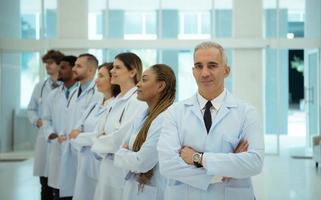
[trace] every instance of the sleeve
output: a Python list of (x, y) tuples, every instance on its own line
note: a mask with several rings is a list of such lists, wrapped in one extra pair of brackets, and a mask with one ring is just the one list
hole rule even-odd
[(36, 123), (39, 118), (40, 120), (39, 111), (39, 105), (40, 107), (38, 100), (40, 96), (41, 85), (43, 84), (39, 83), (34, 87), (33, 92), (30, 101), (27, 108), (27, 112), (29, 120), (32, 124), (34, 126), (36, 126)]
[(161, 122), (162, 124), (161, 116), (158, 116), (153, 122), (150, 127), (148, 133), (147, 137), (145, 141), (138, 152), (134, 152), (130, 150), (123, 148), (121, 148), (116, 152), (114, 162), (115, 165), (121, 168), (129, 170), (136, 173), (143, 173), (148, 171), (154, 167), (157, 164), (158, 160), (157, 149), (156, 147), (159, 139), (161, 128)]
[(48, 97), (44, 103), (43, 111), (44, 133), (46, 137), (47, 138), (48, 138), (50, 134), (55, 132), (54, 127), (53, 129), (52, 114), (52, 107), (53, 97), (55, 93), (56, 90), (54, 90), (49, 93)]
[(157, 147), (159, 158), (160, 173), (167, 178), (176, 180), (202, 190), (206, 190), (211, 183), (213, 176), (206, 175), (206, 170), (203, 168), (196, 168), (195, 166), (186, 164), (183, 159), (179, 155), (179, 151), (182, 147), (179, 136), (177, 121), (179, 120), (177, 116), (175, 116), (176, 110), (171, 107), (164, 113), (164, 122), (161, 129), (162, 129), (158, 145)]
[(125, 113), (123, 117), (122, 122), (118, 130), (117, 130), (99, 138), (95, 143), (92, 148), (92, 152), (93, 151), (101, 155), (113, 154), (118, 150), (122, 143), (127, 133), (131, 126), (134, 119), (141, 114), (146, 109), (147, 105), (143, 102), (139, 101), (136, 98), (135, 100), (131, 102), (127, 105)]
[(203, 156), (203, 164), (206, 171), (209, 175), (223, 176), (235, 178), (247, 178), (256, 175), (261, 172), (263, 166), (264, 154), (264, 138), (258, 115), (255, 109), (252, 107), (245, 112), (245, 118), (243, 126), (241, 133), (242, 137), (248, 141), (249, 145), (247, 152), (237, 153), (215, 153), (205, 152)]

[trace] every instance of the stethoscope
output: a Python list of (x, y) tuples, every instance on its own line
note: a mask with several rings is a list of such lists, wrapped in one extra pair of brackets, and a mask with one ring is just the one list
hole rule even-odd
[[(92, 88), (91, 88), (86, 92), (83, 93), (87, 93), (87, 94), (91, 92), (92, 92), (91, 99), (90, 97), (89, 102), (87, 98), (87, 101), (85, 105), (86, 107), (90, 101), (93, 97), (95, 93), (95, 85), (97, 84), (94, 84)], [(67, 104), (67, 108), (69, 108), (70, 103), (72, 99), (76, 92), (80, 90), (78, 89), (79, 90), (76, 89), (75, 89), (72, 94), (68, 100)], [(81, 94), (79, 97), (80, 97), (83, 95)]]
[(41, 104), (43, 95), (43, 93), (45, 86), (48, 81), (48, 79), (46, 79), (42, 85), (39, 100), (38, 98), (38, 103)]

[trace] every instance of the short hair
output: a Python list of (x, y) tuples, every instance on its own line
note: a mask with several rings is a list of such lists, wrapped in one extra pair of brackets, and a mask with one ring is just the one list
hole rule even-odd
[(50, 50), (46, 53), (46, 54), (42, 56), (42, 60), (45, 64), (49, 59), (52, 59), (57, 65), (60, 64), (61, 59), (64, 57), (64, 54), (61, 52), (57, 50), (52, 50), (54, 49)]
[(210, 41), (206, 41), (204, 42), (203, 42), (197, 45), (196, 46), (194, 49), (194, 59), (195, 57), (196, 51), (200, 49), (204, 49), (213, 48), (218, 49), (221, 55), (221, 56), (223, 63), (223, 64), (227, 65), (228, 60), (227, 59), (226, 53), (223, 47), (218, 43)]
[[(113, 68), (113, 63), (104, 63), (98, 67), (98, 69), (105, 68), (107, 69), (110, 77), (111, 77), (111, 71)], [(112, 96), (116, 97), (120, 92), (120, 86), (115, 84), (111, 84), (112, 94)]]
[(136, 74), (134, 80), (136, 85), (138, 83), (141, 78), (142, 74), (143, 66), (142, 62), (139, 56), (134, 53), (130, 52), (124, 52), (126, 53), (121, 53), (115, 56), (115, 59), (118, 59), (123, 62), (123, 63), (128, 70), (131, 70), (136, 69)]
[(95, 67), (98, 68), (98, 63), (99, 63), (97, 58), (93, 55), (88, 53), (83, 53), (85, 54), (80, 54), (78, 57), (78, 58), (85, 57), (87, 58), (87, 62), (94, 64)]
[(61, 59), (61, 63), (63, 61), (67, 62), (73, 67), (74, 66), (77, 59), (77, 57), (72, 55), (67, 55), (69, 56), (65, 56)]

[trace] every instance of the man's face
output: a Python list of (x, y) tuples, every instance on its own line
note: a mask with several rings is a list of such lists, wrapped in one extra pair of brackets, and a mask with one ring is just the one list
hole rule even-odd
[(212, 96), (208, 94), (215, 92), (215, 95), (219, 95), (219, 93), (223, 91), (224, 87), (224, 78), (228, 76), (230, 70), (228, 66), (223, 62), (221, 54), (219, 50), (215, 48), (206, 48), (204, 49), (200, 49), (195, 52), (194, 58), (194, 62), (193, 75), (196, 81), (199, 90), (201, 94)]
[(54, 75), (58, 73), (58, 69), (59, 67), (53, 59), (48, 59), (44, 62), (46, 69), (47, 73), (49, 76)]
[(76, 81), (81, 81), (86, 78), (89, 74), (89, 68), (87, 62), (87, 58), (85, 57), (80, 57), (79, 59), (78, 57), (75, 63), (75, 65), (73, 69), (74, 77)]
[(60, 65), (59, 66), (58, 80), (64, 82), (66, 82), (72, 79), (73, 77), (73, 72), (72, 70), (73, 66), (71, 66), (69, 62), (65, 61), (61, 61)]

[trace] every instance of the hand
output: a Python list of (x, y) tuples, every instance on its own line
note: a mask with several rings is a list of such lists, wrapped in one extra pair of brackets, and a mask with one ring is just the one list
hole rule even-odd
[(41, 128), (43, 125), (43, 121), (40, 119), (38, 119), (36, 123), (36, 127), (39, 128)]
[(124, 144), (123, 143), (122, 148), (124, 148), (128, 150), (129, 148), (128, 144)]
[(187, 164), (192, 165), (194, 164), (192, 158), (194, 153), (196, 153), (198, 152), (193, 149), (193, 148), (185, 146), (186, 147), (181, 148), (179, 152), (180, 156)]
[(98, 134), (97, 137), (98, 138), (99, 138), (104, 135), (105, 135), (104, 131), (103, 133)]
[[(237, 147), (235, 148), (234, 153), (239, 153), (246, 152), (248, 149), (249, 144), (248, 144), (247, 140), (243, 140), (243, 138), (239, 143)], [(223, 177), (222, 181), (225, 182), (223, 181), (228, 181), (232, 178), (230, 177)]]
[(62, 135), (58, 136), (58, 142), (61, 143), (62, 143), (67, 140), (66, 136), (65, 135)]
[(237, 147), (235, 148), (234, 153), (239, 153), (246, 152), (248, 149), (249, 144), (248, 144), (247, 140), (243, 140), (243, 138), (239, 143)]
[(80, 133), (80, 131), (76, 129), (75, 129), (71, 131), (69, 135), (70, 138), (72, 139), (77, 137)]
[(53, 140), (57, 138), (58, 136), (59, 135), (55, 133), (51, 133), (48, 138), (49, 140)]

